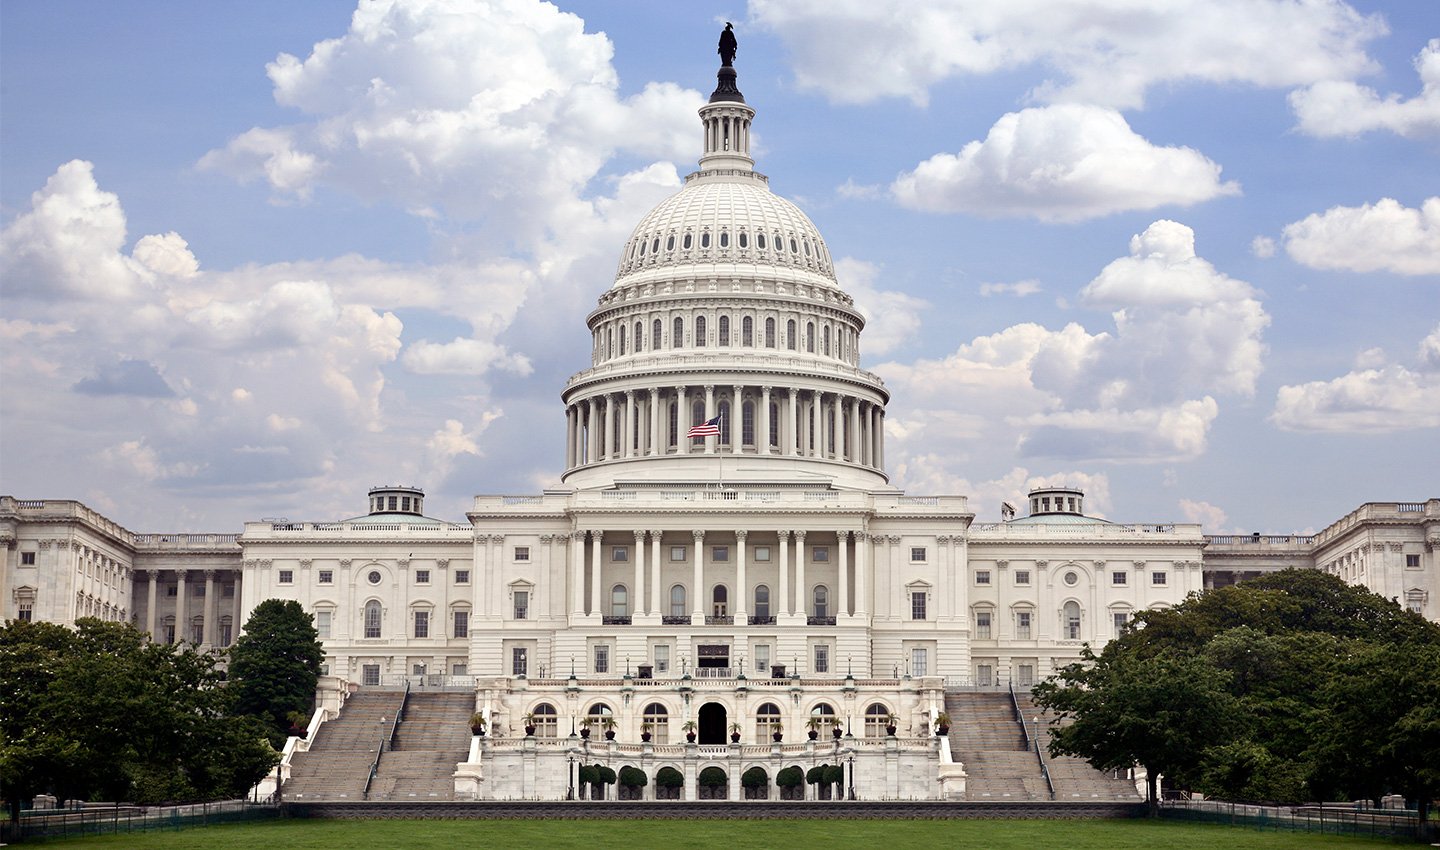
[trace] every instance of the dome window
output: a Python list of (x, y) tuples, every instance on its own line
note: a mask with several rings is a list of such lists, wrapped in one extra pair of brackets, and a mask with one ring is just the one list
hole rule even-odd
[(774, 250), (778, 252), (783, 251), (783, 240), (780, 233), (776, 232), (774, 236)]
[(766, 244), (765, 235), (762, 233), (758, 233), (756, 239), (757, 249), (761, 250), (765, 250)]
[(641, 257), (645, 256), (646, 250), (646, 243), (642, 239), (639, 246), (639, 254)]
[(710, 234), (707, 232), (702, 234), (701, 239), (701, 248), (709, 248), (711, 240), (710, 238)]
[(738, 236), (738, 246), (743, 249), (748, 247), (748, 238), (746, 232), (741, 232)]
[(667, 238), (666, 245), (666, 251), (674, 251), (675, 239), (673, 233)]
[(719, 247), (724, 248), (729, 247), (729, 238), (728, 231), (721, 231), (719, 238)]
[[(799, 250), (797, 244), (796, 240), (792, 238), (789, 243), (791, 253), (798, 253)], [(643, 253), (643, 246), (642, 248), (642, 255)]]
[[(660, 245), (660, 240), (658, 236), (653, 240), (651, 249), (652, 253), (658, 253)], [(807, 255), (808, 253), (808, 243), (807, 245)]]
[(682, 248), (685, 250), (689, 250), (692, 246), (692, 235), (688, 233), (684, 235), (682, 243)]
[(807, 257), (811, 255), (811, 247), (808, 239), (803, 241), (804, 252)]

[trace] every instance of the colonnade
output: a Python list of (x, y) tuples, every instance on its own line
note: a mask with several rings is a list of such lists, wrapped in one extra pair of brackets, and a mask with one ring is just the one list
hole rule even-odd
[[(807, 388), (710, 384), (605, 392), (578, 399), (567, 406), (567, 469), (610, 460), (692, 454), (749, 454), (832, 459), (877, 469), (884, 469), (884, 406), (877, 402), (845, 394)], [(692, 426), (722, 416), (721, 437), (685, 438)], [(697, 402), (702, 403), (703, 419), (696, 416)]]
[[(176, 587), (175, 603), (169, 614), (174, 618), (174, 641), (192, 641), (195, 636), (190, 629), (193, 616), (201, 616), (200, 644), (211, 646), (228, 646), (238, 634), (241, 615), (241, 571), (208, 569), (192, 571), (201, 575), (191, 576), (191, 569), (136, 569), (147, 574), (148, 579), (145, 629), (155, 641), (167, 637), (156, 630), (164, 623), (160, 617), (160, 599), (158, 591), (161, 584), (161, 573), (173, 573)], [(192, 608), (193, 587), (190, 583), (192, 579), (198, 582), (203, 577), (204, 591), (198, 606)], [(230, 634), (222, 634), (220, 627), (224, 617), (230, 617)], [(227, 596), (221, 592), (228, 585), (232, 593)]]

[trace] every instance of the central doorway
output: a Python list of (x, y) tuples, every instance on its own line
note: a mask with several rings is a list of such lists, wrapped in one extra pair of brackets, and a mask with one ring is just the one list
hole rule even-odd
[(698, 743), (702, 745), (722, 745), (726, 743), (727, 723), (727, 715), (725, 707), (719, 703), (709, 702), (700, 707), (698, 715)]

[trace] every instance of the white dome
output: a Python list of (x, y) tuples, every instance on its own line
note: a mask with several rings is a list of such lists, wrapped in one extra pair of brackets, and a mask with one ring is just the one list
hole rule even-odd
[(752, 274), (768, 267), (772, 277), (835, 287), (836, 281), (828, 249), (814, 224), (796, 205), (772, 193), (758, 174), (726, 175), (717, 179), (703, 172), (691, 176), (689, 185), (651, 210), (639, 223), (624, 247), (615, 284), (616, 288), (650, 279), (703, 276), (741, 265), (750, 268)]

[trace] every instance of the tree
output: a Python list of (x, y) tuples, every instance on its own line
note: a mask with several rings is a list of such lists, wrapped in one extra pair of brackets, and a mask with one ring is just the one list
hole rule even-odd
[(1147, 658), (1110, 646), (1098, 657), (1086, 645), (1081, 662), (1065, 667), (1053, 678), (1034, 687), (1033, 698), (1038, 705), (1056, 712), (1061, 721), (1074, 720), (1053, 730), (1051, 754), (1080, 756), (1104, 772), (1139, 764), (1146, 768), (1149, 804), (1153, 815), (1158, 809), (1156, 779), (1161, 773), (1182, 779), (1195, 775), (1204, 748), (1229, 741), (1237, 724), (1235, 699), (1225, 688), (1230, 676), (1197, 658), (1167, 651)]
[(262, 719), (267, 725), (272, 743), (278, 747), (285, 740), (290, 724), (287, 716), (292, 712), (313, 713), (314, 696), (324, 652), (311, 616), (295, 601), (270, 599), (262, 602), (254, 609), (240, 637), (230, 651), (229, 689), (236, 712)]

